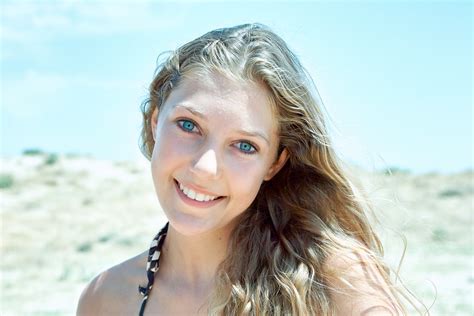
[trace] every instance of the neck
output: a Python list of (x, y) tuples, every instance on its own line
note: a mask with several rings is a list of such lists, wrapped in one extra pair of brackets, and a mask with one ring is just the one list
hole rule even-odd
[(162, 254), (160, 257), (160, 278), (175, 289), (181, 292), (194, 293), (198, 294), (209, 293), (213, 286), (218, 265), (225, 259), (230, 232), (230, 229), (224, 228), (201, 234), (192, 236), (184, 235), (175, 230), (171, 224), (170, 225), (162, 249)]

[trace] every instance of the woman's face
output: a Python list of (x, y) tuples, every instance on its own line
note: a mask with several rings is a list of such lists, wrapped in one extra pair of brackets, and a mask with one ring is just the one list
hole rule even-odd
[(185, 235), (193, 235), (230, 227), (231, 221), (248, 208), (255, 198), (263, 181), (268, 180), (281, 169), (287, 158), (286, 150), (280, 157), (276, 157), (278, 148), (277, 121), (270, 104), (268, 91), (263, 86), (253, 83), (242, 84), (231, 80), (217, 73), (206, 77), (182, 78), (178, 87), (174, 88), (159, 112), (153, 114), (152, 125), (155, 144), (151, 160), (152, 174), (156, 192), (161, 205), (173, 228)]

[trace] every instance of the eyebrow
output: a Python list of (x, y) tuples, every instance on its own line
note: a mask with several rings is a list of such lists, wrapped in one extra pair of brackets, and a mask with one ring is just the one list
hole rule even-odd
[[(257, 137), (261, 138), (266, 141), (269, 146), (270, 142), (267, 136), (263, 133), (258, 131), (254, 131), (238, 130), (237, 133), (243, 134), (250, 137)], [(188, 111), (194, 115), (201, 118), (206, 121), (207, 121), (207, 119), (205, 115), (200, 111), (192, 107), (183, 104), (179, 104), (174, 107), (176, 108), (180, 108)]]
[(207, 121), (205, 114), (196, 109), (192, 107), (183, 104), (179, 104), (174, 107), (176, 108), (181, 108), (188, 111), (197, 116)]

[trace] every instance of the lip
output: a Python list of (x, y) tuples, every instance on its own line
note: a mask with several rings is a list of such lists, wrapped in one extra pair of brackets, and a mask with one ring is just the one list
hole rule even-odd
[(225, 199), (225, 197), (220, 197), (214, 200), (210, 201), (200, 201), (194, 200), (188, 197), (180, 190), (178, 181), (174, 179), (175, 185), (176, 190), (178, 194), (183, 201), (185, 203), (191, 206), (201, 208), (206, 208), (211, 207), (217, 204)]

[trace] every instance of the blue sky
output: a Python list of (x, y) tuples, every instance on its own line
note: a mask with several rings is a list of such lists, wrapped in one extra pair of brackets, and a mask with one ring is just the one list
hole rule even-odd
[(99, 158), (120, 160), (139, 159), (138, 138), (141, 123), (140, 104), (152, 79), (158, 53), (175, 48), (214, 28), (250, 22), (265, 23), (285, 39), (312, 75), (330, 118), (331, 135), (337, 152), (344, 160), (372, 170), (395, 166), (417, 172), (457, 172), (473, 167), (472, 60), (472, 3), (459, 1), (441, 2), (416, 1), (394, 2), (308, 2), (241, 1), (230, 4), (214, 1), (204, 3), (195, 1), (161, 2), (160, 1), (1, 1), (1, 156), (18, 155), (26, 148), (40, 148), (49, 152), (90, 154)]

